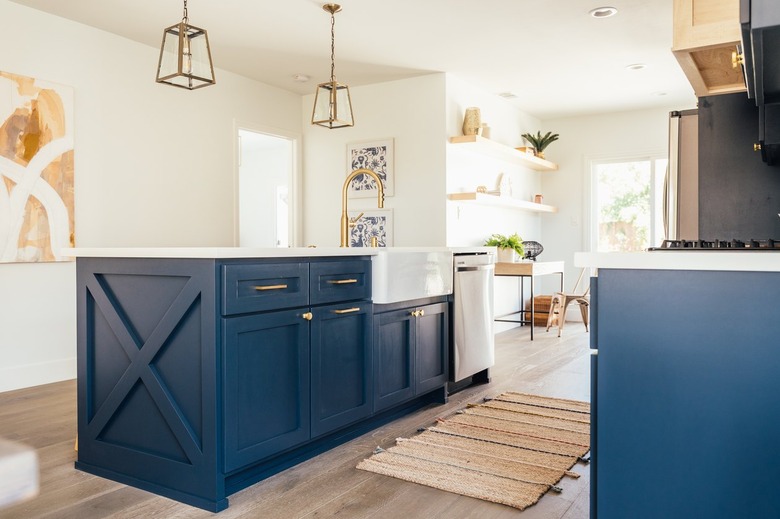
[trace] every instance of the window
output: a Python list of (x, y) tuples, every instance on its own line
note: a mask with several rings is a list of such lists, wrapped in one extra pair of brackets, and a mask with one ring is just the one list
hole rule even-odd
[(592, 211), (591, 250), (602, 252), (617, 252), (640, 251), (660, 243), (663, 233), (662, 193), (667, 163), (667, 158), (644, 157), (625, 160), (604, 160), (591, 162), (592, 188)]

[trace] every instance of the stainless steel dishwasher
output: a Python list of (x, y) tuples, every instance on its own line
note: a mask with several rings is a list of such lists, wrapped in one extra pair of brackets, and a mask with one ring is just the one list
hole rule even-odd
[(454, 253), (453, 324), (449, 393), (455, 392), (473, 383), (489, 382), (489, 369), (495, 362), (493, 320), (494, 307), (493, 292), (495, 261), (495, 254), (483, 253)]

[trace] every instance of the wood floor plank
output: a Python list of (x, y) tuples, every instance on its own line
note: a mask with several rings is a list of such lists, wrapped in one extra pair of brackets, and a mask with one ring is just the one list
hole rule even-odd
[[(537, 327), (534, 341), (529, 341), (529, 328), (518, 328), (496, 335), (496, 365), (491, 370), (492, 383), (466, 389), (451, 396), (446, 405), (430, 405), (230, 496), (230, 507), (216, 516), (222, 519), (272, 518), (277, 519), (334, 517), (361, 519), (513, 519), (586, 519), (588, 515), (589, 487), (589, 467), (580, 463), (572, 469), (582, 475), (579, 479), (561, 480), (562, 494), (548, 493), (536, 504), (523, 511), (355, 469), (358, 462), (370, 456), (374, 448), (392, 446), (397, 438), (414, 436), (419, 428), (433, 425), (437, 418), (451, 415), (466, 405), (509, 390), (577, 400), (589, 400), (589, 335), (574, 325), (559, 338), (556, 332)], [(37, 449), (41, 470), (41, 494), (33, 500), (0, 511), (2, 519), (85, 519), (112, 518), (206, 519), (215, 515), (156, 495), (78, 471), (72, 466), (77, 456), (72, 447), (76, 432), (76, 381), (67, 381), (0, 394), (0, 436), (21, 441)]]
[[(116, 512), (121, 511), (130, 505), (136, 505), (139, 501), (144, 502), (157, 498), (155, 495), (129, 486), (118, 485), (113, 490), (95, 496), (91, 496), (74, 505), (67, 507), (67, 513), (69, 517), (80, 519), (102, 519)], [(59, 510), (44, 515), (42, 519), (61, 519), (63, 511)]]

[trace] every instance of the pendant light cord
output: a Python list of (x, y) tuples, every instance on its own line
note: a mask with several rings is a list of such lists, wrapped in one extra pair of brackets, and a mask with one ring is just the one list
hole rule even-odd
[(183, 17), (182, 22), (186, 25), (188, 25), (188, 17), (187, 0), (184, 0)]
[(335, 83), (335, 15), (332, 11), (331, 16), (331, 83)]

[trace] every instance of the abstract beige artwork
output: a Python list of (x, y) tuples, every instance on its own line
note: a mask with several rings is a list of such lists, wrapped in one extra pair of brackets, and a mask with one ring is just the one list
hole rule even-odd
[(40, 262), (69, 260), (60, 254), (60, 249), (74, 246), (74, 150), (73, 127), (73, 88), (66, 86), (0, 71), (0, 262)]

